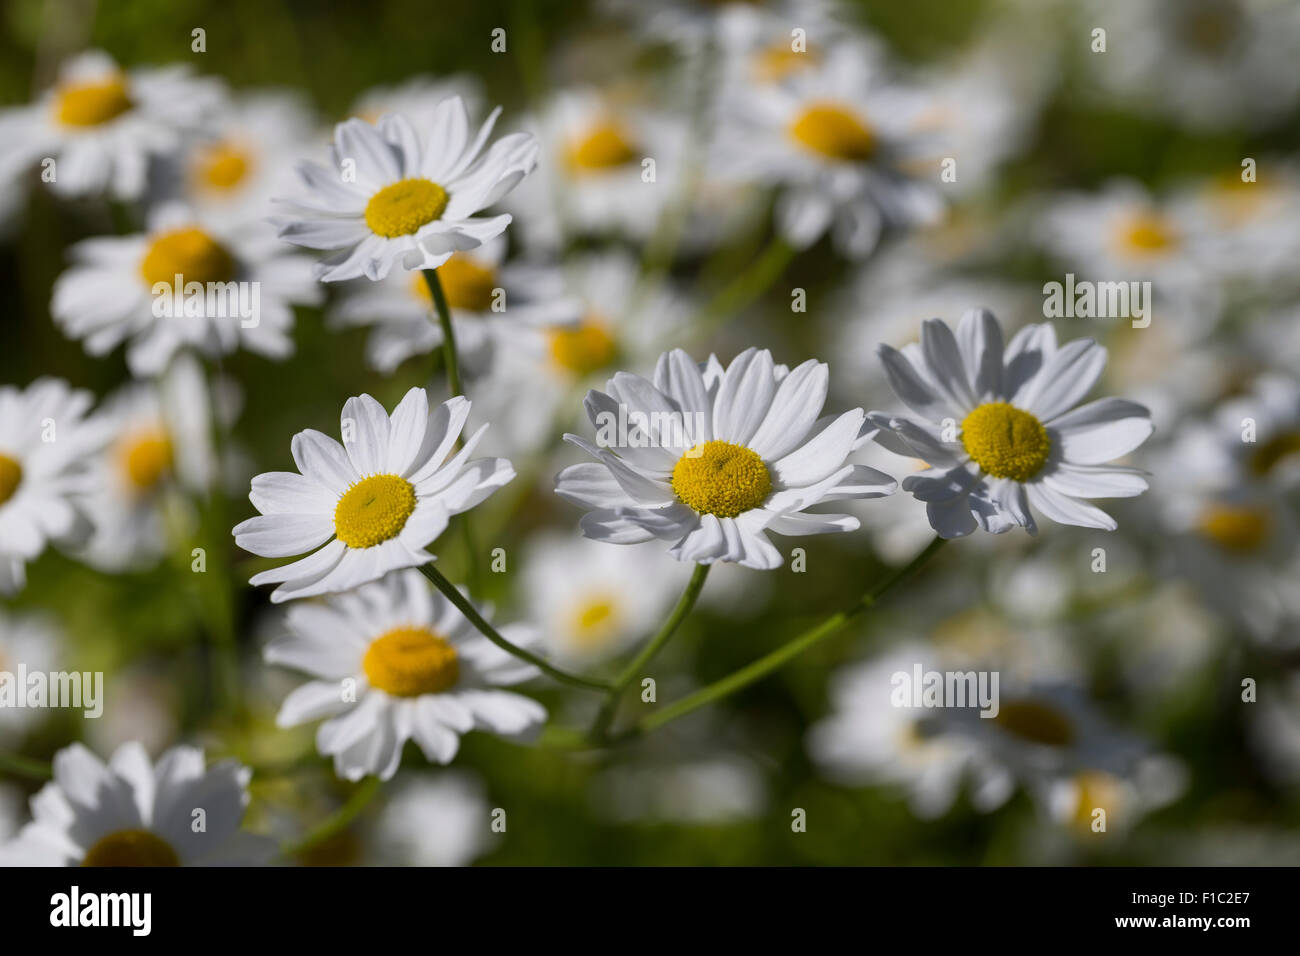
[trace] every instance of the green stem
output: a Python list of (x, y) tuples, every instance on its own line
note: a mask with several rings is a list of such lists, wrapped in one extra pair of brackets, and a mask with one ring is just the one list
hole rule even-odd
[(50, 764), (46, 762), (11, 754), (0, 753), (0, 772), (13, 776), (36, 780), (48, 780), (52, 778), (52, 770)]
[(442, 351), (450, 389), (452, 396), (463, 396), (464, 392), (460, 377), (456, 344), (449, 307), (439, 278), (435, 269), (424, 269), (423, 274), (434, 304), (443, 336)]
[(697, 564), (687, 585), (674, 610), (658, 632), (616, 677), (598, 714), (590, 735), (595, 740), (606, 740), (621, 695), (627, 687), (668, 642), (691, 611), (703, 588), (711, 566), (707, 564)]
[(716, 330), (770, 289), (793, 259), (796, 249), (779, 236), (775, 236), (748, 267), (714, 295), (693, 321), (687, 333), (691, 341), (700, 339)]
[(344, 804), (332, 815), (299, 840), (284, 847), (283, 852), (285, 856), (296, 856), (328, 840), (346, 829), (369, 803), (378, 792), (381, 786), (381, 781), (378, 777), (372, 776), (365, 779), (352, 793)]
[(621, 737), (628, 737), (646, 733), (754, 683), (784, 665), (815, 644), (839, 631), (851, 621), (872, 606), (891, 589), (909, 578), (925, 564), (947, 539), (936, 538), (905, 567), (897, 569), (849, 608), (834, 615), (774, 651), (731, 674), (668, 706), (646, 718)]
[(432, 564), (424, 564), (418, 568), (434, 585), (487, 639), (512, 655), (531, 664), (555, 680), (575, 687), (605, 691), (611, 686), (608, 682), (570, 674), (552, 665), (539, 656), (516, 645), (499, 634), (479, 613), (472, 603)]

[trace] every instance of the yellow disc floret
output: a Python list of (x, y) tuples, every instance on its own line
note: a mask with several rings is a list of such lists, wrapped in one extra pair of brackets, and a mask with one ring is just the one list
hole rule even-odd
[(160, 430), (152, 430), (129, 436), (119, 444), (121, 466), (131, 487), (143, 493), (155, 489), (171, 470), (173, 462), (173, 448), (168, 435)]
[(245, 150), (235, 144), (220, 142), (206, 148), (197, 155), (194, 168), (197, 180), (205, 188), (222, 192), (232, 190), (246, 180), (252, 165), (251, 158)]
[(576, 326), (556, 328), (550, 331), (550, 350), (553, 361), (561, 368), (576, 376), (583, 377), (606, 367), (614, 360), (616, 352), (616, 342), (603, 322), (596, 319), (585, 319)]
[(87, 127), (96, 126), (106, 123), (132, 108), (133, 104), (129, 96), (125, 82), (121, 77), (114, 77), (103, 82), (64, 85), (58, 90), (55, 99), (55, 111), (58, 121), (66, 126)]
[(1266, 509), (1260, 506), (1217, 503), (1210, 506), (1202, 513), (1199, 526), (1202, 533), (1217, 545), (1225, 550), (1241, 554), (1247, 554), (1261, 550), (1270, 537), (1271, 529), (1270, 515)]
[(181, 865), (177, 852), (165, 841), (148, 830), (132, 829), (114, 832), (100, 839), (87, 852), (82, 862), (82, 867), (175, 867)]
[[(492, 307), (496, 283), (496, 275), (493, 269), (461, 254), (455, 254), (436, 270), (450, 308), (478, 312), (488, 311)], [(424, 298), (431, 298), (425, 284)]]
[(368, 202), (364, 214), (366, 223), (375, 234), (390, 238), (413, 234), (426, 224), (441, 217), (448, 203), (448, 194), (442, 186), (425, 178), (408, 178), (386, 186), (373, 195)]
[(814, 103), (806, 108), (790, 125), (789, 132), (794, 140), (815, 152), (832, 159), (848, 161), (862, 161), (870, 158), (875, 148), (875, 136), (871, 128), (850, 109), (835, 103)]
[(680, 458), (672, 472), (671, 485), (678, 498), (698, 513), (730, 519), (763, 504), (771, 490), (771, 479), (767, 467), (758, 454), (748, 448), (721, 440), (713, 440), (693, 447)]
[(1005, 731), (1019, 738), (1038, 744), (1056, 747), (1066, 746), (1073, 742), (1075, 735), (1070, 719), (1058, 710), (1046, 704), (1030, 700), (1003, 702), (994, 721)]
[(636, 156), (634, 148), (620, 126), (611, 121), (603, 121), (596, 124), (584, 135), (576, 139), (569, 145), (566, 158), (569, 166), (576, 171), (600, 171), (615, 168), (631, 162)]
[(1136, 215), (1125, 221), (1121, 228), (1119, 237), (1121, 246), (1131, 254), (1142, 256), (1156, 255), (1167, 251), (1178, 244), (1177, 235), (1169, 223), (1162, 217), (1154, 213), (1147, 212)]
[(5, 504), (15, 493), (22, 480), (23, 470), (21, 464), (15, 459), (0, 453), (0, 505)]
[(372, 641), (363, 659), (363, 669), (372, 686), (394, 696), (408, 697), (445, 692), (455, 685), (459, 676), (458, 656), (454, 647), (445, 639), (422, 627), (401, 627), (389, 631)]
[(604, 646), (618, 626), (621, 618), (616, 601), (605, 595), (591, 595), (574, 609), (571, 626), (574, 644), (581, 649), (590, 650)]
[(415, 509), (416, 498), (413, 486), (399, 475), (379, 474), (367, 477), (355, 483), (341, 496), (335, 509), (334, 520), (337, 538), (350, 548), (364, 549), (380, 544), (398, 535)]
[(1046, 429), (1035, 416), (1004, 402), (994, 402), (978, 406), (966, 416), (962, 424), (962, 442), (967, 452), (986, 474), (999, 478), (1008, 478), (1021, 482), (1028, 481), (1039, 472), (1047, 461), (1051, 450), (1051, 441)]
[(154, 239), (141, 264), (141, 272), (145, 280), (151, 287), (158, 282), (173, 284), (176, 275), (182, 276), (182, 284), (194, 282), (206, 284), (231, 281), (236, 273), (235, 260), (223, 246), (201, 229), (190, 227), (163, 233)]

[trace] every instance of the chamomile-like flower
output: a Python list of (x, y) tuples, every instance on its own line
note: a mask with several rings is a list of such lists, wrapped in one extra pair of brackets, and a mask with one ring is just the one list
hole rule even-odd
[(498, 106), (471, 140), (468, 113), (460, 97), (452, 97), (439, 103), (429, 134), (421, 136), (409, 120), (399, 114), (385, 115), (374, 125), (355, 118), (336, 125), (331, 168), (309, 161), (297, 167), (308, 192), (284, 203), (286, 214), (275, 219), (281, 238), (300, 246), (337, 251), (315, 265), (316, 276), (325, 282), (356, 278), (383, 279), (396, 264), (406, 270), (437, 268), (455, 252), (473, 249), (502, 234), (512, 218), (507, 214), (485, 217), (476, 215), (508, 194), (536, 165), (538, 145), (529, 133), (507, 134), (483, 151), (501, 110)]
[[(506, 242), (502, 236), (472, 250), (456, 253), (436, 270), (450, 311), (462, 374), (477, 377), (491, 369), (496, 351), (516, 347), (529, 331), (539, 332), (572, 325), (583, 314), (580, 300), (565, 294), (565, 279), (559, 269), (521, 261), (505, 262)], [(374, 368), (389, 374), (407, 358), (432, 351), (443, 343), (441, 327), (433, 318), (434, 303), (423, 273), (398, 271), (377, 282), (359, 280), (332, 314), (339, 326), (372, 326), (367, 346), (367, 359)]]
[(490, 807), (484, 785), (477, 777), (454, 771), (445, 771), (436, 775), (422, 774), (405, 775), (394, 786), (372, 840), (380, 860), (391, 865), (451, 867), (466, 866), (488, 851), (492, 840), (501, 838), (493, 834)]
[(287, 251), (271, 232), (255, 222), (237, 226), (209, 221), (178, 203), (166, 203), (151, 211), (146, 234), (86, 239), (71, 248), (74, 264), (56, 279), (51, 304), (53, 318), (67, 335), (80, 340), (91, 355), (103, 355), (125, 342), (128, 366), (137, 378), (160, 374), (177, 351), (187, 347), (213, 358), (242, 347), (272, 358), (284, 358), (292, 352), (293, 304), (314, 304), (322, 293), (312, 278), (310, 261)]
[(430, 413), (424, 388), (412, 388), (390, 415), (369, 394), (348, 399), (341, 414), (342, 444), (311, 428), (294, 435), (291, 448), (299, 472), (270, 472), (254, 477), (249, 498), (262, 515), (245, 520), (233, 530), (237, 545), (263, 557), (286, 557), (311, 551), (307, 557), (254, 576), (250, 584), (279, 583), (270, 600), (274, 602), (354, 588), (399, 568), (415, 567), (435, 559), (425, 549), (447, 526), (450, 516), (470, 509), (515, 476), (509, 461), (498, 458), (469, 459), (487, 426), (481, 426), (454, 456), (450, 456), (470, 410), (470, 402), (462, 397), (452, 398)]
[[(316, 733), (320, 752), (333, 757), (337, 774), (353, 781), (370, 774), (387, 780), (398, 770), (404, 744), (413, 738), (430, 761), (448, 764), (458, 751), (460, 735), (478, 728), (512, 739), (526, 739), (539, 731), (547, 712), (533, 699), (501, 689), (536, 676), (536, 670), (485, 639), (442, 594), (434, 594), (419, 572), (407, 570), (343, 595), (332, 596), (325, 605), (298, 602), (287, 613), (288, 632), (266, 646), (266, 660), (312, 674), (315, 679), (291, 692), (281, 707), (277, 723), (287, 727), (328, 717)], [(530, 628), (517, 625), (499, 628), (503, 636), (522, 647), (535, 643), (536, 635)]]
[(1082, 499), (1136, 496), (1147, 489), (1146, 478), (1134, 468), (1107, 463), (1132, 451), (1152, 433), (1153, 426), (1145, 406), (1109, 397), (1074, 407), (1095, 385), (1105, 365), (1106, 351), (1090, 339), (1075, 340), (1059, 348), (1050, 323), (1023, 327), (1004, 350), (999, 323), (989, 311), (977, 308), (963, 315), (956, 334), (939, 318), (923, 322), (921, 342), (898, 350), (882, 344), (878, 351), (895, 393), (918, 417), (869, 412), (865, 433), (894, 453), (922, 459), (929, 467), (904, 479), (901, 487), (926, 503), (929, 521), (942, 538), (962, 537), (980, 528), (998, 534), (1018, 526), (1036, 532), (1029, 505), (1058, 523), (1108, 530), (1118, 526), (1109, 515)]
[[(17, 682), (17, 674), (21, 665), (29, 674), (51, 672), (61, 656), (64, 637), (56, 623), (47, 616), (31, 614), (11, 615), (0, 612), (0, 673), (9, 674), (5, 682)], [(35, 723), (50, 712), (44, 709), (24, 707), (0, 707), (0, 743), (10, 747)], [(27, 688), (17, 683), (14, 689), (20, 694), (25, 693)]]
[(80, 54), (63, 64), (55, 86), (41, 95), (36, 103), (0, 115), (6, 134), (0, 138), (0, 169), (17, 169), (50, 157), (54, 162), (51, 188), (60, 195), (75, 196), (106, 193), (120, 199), (137, 199), (144, 191), (150, 159), (175, 154), (221, 101), (221, 88), (212, 80), (193, 78), (186, 66), (124, 71), (105, 52), (91, 51)]
[(673, 542), (669, 553), (680, 560), (702, 563), (728, 561), (759, 569), (778, 568), (783, 559), (766, 534), (805, 535), (855, 530), (860, 523), (851, 515), (811, 513), (807, 509), (825, 501), (886, 496), (895, 490), (894, 479), (866, 466), (846, 464), (864, 417), (860, 409), (820, 418), (828, 387), (828, 366), (812, 359), (792, 370), (774, 364), (769, 351), (751, 348), (740, 354), (726, 370), (713, 355), (701, 366), (679, 349), (660, 356), (652, 381), (622, 371), (609, 381), (606, 392), (589, 391), (584, 405), (597, 433), (597, 446), (576, 435), (564, 436), (598, 460), (568, 467), (557, 478), (556, 494), (589, 510), (580, 523), (586, 537), (622, 545), (658, 539)]
[(0, 385), (0, 593), (13, 593), (25, 585), (25, 563), (36, 558), (50, 542), (73, 546), (83, 543), (92, 530), (82, 498), (87, 490), (87, 458), (93, 449), (95, 436), (84, 420), (93, 398), (89, 392), (73, 389), (60, 380), (43, 377), (24, 390)]
[[(118, 748), (106, 764), (81, 744), (73, 744), (54, 755), (52, 780), (30, 801), (33, 818), (12, 841), (0, 848), (0, 865), (119, 867), (156, 866), (247, 866), (267, 863), (276, 851), (273, 841), (240, 828), (249, 797), (250, 770), (230, 759), (205, 768), (203, 750), (183, 745), (169, 750), (154, 764), (141, 744), (133, 742)], [(205, 827), (194, 827), (195, 811), (202, 810)]]

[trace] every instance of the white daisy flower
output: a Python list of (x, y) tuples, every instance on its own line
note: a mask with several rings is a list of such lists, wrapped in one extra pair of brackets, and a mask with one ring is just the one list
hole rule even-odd
[(869, 412), (864, 433), (895, 453), (921, 459), (930, 467), (903, 480), (902, 487), (926, 503), (929, 521), (942, 538), (962, 537), (979, 528), (999, 534), (1018, 526), (1037, 532), (1029, 505), (1058, 523), (1108, 530), (1118, 527), (1110, 516), (1082, 499), (1136, 496), (1148, 488), (1144, 476), (1134, 468), (1105, 464), (1132, 451), (1150, 435), (1154, 427), (1144, 406), (1111, 397), (1074, 407), (1093, 387), (1106, 363), (1106, 351), (1090, 339), (1076, 340), (1058, 348), (1054, 329), (1048, 323), (1023, 327), (1004, 350), (1001, 329), (991, 312), (978, 308), (963, 315), (956, 335), (938, 318), (923, 323), (921, 342), (898, 350), (883, 344), (878, 350), (894, 391), (918, 418)]
[(761, 769), (751, 760), (738, 754), (722, 753), (714, 755), (681, 759), (628, 762), (605, 769), (594, 776), (591, 783), (593, 801), (598, 812), (615, 823), (666, 824), (683, 826), (717, 826), (751, 821), (761, 816), (768, 806), (767, 788)]
[(885, 496), (895, 491), (894, 479), (866, 466), (846, 464), (864, 417), (861, 409), (819, 419), (828, 388), (828, 366), (812, 359), (792, 370), (774, 364), (769, 351), (751, 348), (740, 354), (725, 370), (714, 355), (701, 366), (679, 349), (660, 356), (652, 381), (622, 371), (609, 381), (606, 392), (589, 391), (584, 405), (598, 432), (598, 447), (575, 435), (564, 436), (599, 461), (567, 467), (557, 478), (556, 494), (589, 510), (580, 523), (585, 536), (622, 545), (658, 539), (673, 542), (669, 553), (676, 559), (701, 563), (728, 561), (759, 569), (777, 568), (783, 559), (766, 534), (804, 535), (856, 530), (859, 521), (850, 515), (811, 513), (806, 510), (820, 502)]
[(484, 108), (485, 100), (482, 84), (478, 77), (466, 73), (442, 78), (426, 75), (412, 77), (396, 85), (371, 87), (359, 95), (349, 111), (349, 115), (375, 125), (385, 114), (399, 114), (407, 118), (423, 138), (435, 132), (441, 102), (457, 96), (464, 102), (469, 115), (479, 115)]
[(209, 357), (225, 356), (240, 346), (274, 359), (292, 354), (293, 304), (315, 304), (323, 294), (311, 275), (311, 263), (303, 257), (286, 251), (271, 232), (252, 222), (237, 226), (206, 221), (179, 203), (165, 203), (150, 212), (147, 233), (122, 237), (98, 237), (79, 242), (70, 249), (74, 264), (55, 280), (50, 313), (67, 336), (81, 340), (87, 352), (98, 357), (127, 342), (127, 363), (135, 377), (159, 375), (176, 352), (187, 347)]
[[(27, 673), (48, 673), (54, 670), (62, 653), (64, 637), (56, 622), (45, 615), (29, 614), (6, 614), (0, 611), (0, 672), (12, 675), (8, 680), (16, 682), (19, 665), (23, 666)], [(12, 746), (33, 725), (49, 714), (49, 710), (25, 707), (0, 707), (0, 743)], [(18, 692), (23, 694), (24, 690), (20, 685)]]
[(646, 635), (649, 622), (663, 619), (686, 583), (682, 568), (651, 546), (622, 548), (612, 552), (598, 543), (556, 534), (548, 534), (532, 539), (523, 563), (523, 594), (529, 620), (537, 622), (549, 651), (560, 661), (586, 664), (612, 656)]
[(0, 386), (0, 593), (13, 593), (25, 585), (25, 562), (35, 559), (50, 542), (76, 547), (89, 536), (91, 528), (81, 497), (87, 490), (87, 457), (92, 453), (95, 437), (84, 421), (93, 399), (89, 392), (73, 389), (58, 379), (41, 378), (23, 391), (13, 386)]
[(344, 445), (311, 428), (295, 434), (290, 447), (299, 472), (270, 472), (254, 477), (249, 498), (262, 515), (246, 520), (233, 529), (237, 545), (262, 557), (286, 557), (312, 551), (307, 557), (254, 576), (250, 584), (280, 583), (271, 596), (273, 602), (349, 589), (374, 580), (395, 569), (415, 567), (435, 559), (424, 549), (446, 529), (450, 516), (469, 510), (515, 476), (509, 461), (499, 458), (469, 459), (487, 426), (482, 426), (450, 457), (470, 411), (470, 402), (459, 396), (446, 401), (430, 414), (424, 388), (411, 388), (390, 416), (370, 395), (349, 398), (342, 411)]
[(55, 87), (42, 94), (35, 104), (0, 113), (5, 135), (0, 138), (0, 169), (19, 169), (51, 157), (55, 162), (51, 188), (61, 195), (74, 196), (107, 193), (118, 199), (137, 199), (144, 191), (150, 158), (173, 155), (221, 102), (221, 88), (214, 80), (193, 78), (186, 66), (123, 71), (104, 51), (87, 51), (62, 64)]
[(375, 842), (384, 862), (397, 865), (429, 867), (459, 867), (469, 865), (488, 850), (493, 836), (490, 809), (482, 782), (467, 774), (449, 771), (436, 775), (418, 774), (405, 777), (395, 784), (376, 829)]
[(175, 491), (203, 492), (217, 479), (217, 464), (212, 439), (212, 416), (202, 369), (194, 356), (182, 354), (172, 363), (157, 383), (133, 382), (107, 398), (89, 420), (91, 427), (102, 430), (105, 445), (91, 464), (92, 477), (85, 504), (95, 518), (95, 533), (77, 556), (100, 569), (116, 572), (150, 566), (164, 554), (169, 542), (167, 531), (169, 522), (179, 526), (194, 526), (196, 514)]
[[(203, 750), (187, 746), (173, 747), (154, 764), (141, 744), (134, 742), (121, 746), (106, 764), (80, 743), (59, 751), (53, 759), (53, 780), (31, 799), (32, 822), (25, 825), (14, 840), (0, 848), (0, 866), (245, 866), (266, 864), (276, 851), (270, 839), (239, 829), (249, 800), (248, 786), (252, 771), (231, 759), (205, 768)], [(204, 814), (205, 828), (195, 828), (196, 810)]]
[[(532, 739), (546, 719), (546, 710), (533, 699), (501, 689), (535, 677), (537, 670), (489, 642), (443, 595), (433, 593), (419, 572), (409, 570), (328, 599), (326, 604), (298, 603), (286, 615), (288, 632), (266, 646), (265, 660), (305, 672), (317, 678), (289, 693), (276, 720), (282, 728), (328, 717), (316, 733), (319, 752), (333, 757), (337, 774), (353, 781), (372, 774), (388, 780), (398, 769), (404, 744), (413, 738), (430, 762), (448, 764), (458, 751), (460, 735), (478, 729), (516, 740)], [(530, 628), (518, 625), (499, 628), (502, 635), (520, 647), (536, 643), (536, 634)]]
[(422, 137), (409, 120), (399, 114), (387, 114), (374, 125), (353, 118), (337, 125), (331, 153), (334, 170), (310, 161), (299, 163), (298, 172), (308, 188), (304, 196), (284, 201), (286, 214), (275, 219), (281, 238), (300, 246), (338, 251), (316, 264), (315, 275), (324, 282), (363, 277), (382, 280), (397, 263), (404, 270), (429, 269), (442, 265), (454, 252), (470, 250), (502, 234), (512, 218), (507, 214), (485, 217), (475, 215), (505, 197), (536, 165), (538, 145), (530, 134), (509, 133), (483, 151), (501, 109), (495, 109), (471, 141), (467, 109), (458, 96), (439, 103), (430, 133)]
[[(920, 94), (883, 83), (879, 53), (863, 43), (839, 43), (827, 52), (824, 63), (792, 74), (781, 84), (733, 90), (722, 114), (730, 125), (718, 138), (718, 162), (737, 176), (784, 187), (776, 206), (778, 230), (795, 248), (809, 247), (830, 230), (838, 248), (847, 255), (858, 259), (873, 251), (883, 227), (930, 224), (942, 217), (943, 205), (936, 189), (924, 183), (920, 170), (908, 165), (935, 152), (933, 137), (919, 122), (928, 104)], [(938, 166), (924, 175), (938, 182)]]
[(724, 46), (741, 41), (765, 25), (783, 22), (787, 36), (792, 27), (799, 26), (814, 34), (833, 28), (842, 30), (843, 5), (837, 0), (772, 0), (761, 7), (748, 0), (723, 0), (719, 2), (699, 2), (695, 0), (665, 0), (661, 3), (647, 4), (629, 0), (605, 0), (604, 5), (612, 13), (632, 20), (648, 39), (673, 43), (688, 51), (700, 51), (708, 42), (718, 42)]
[[(450, 311), (461, 371), (464, 377), (479, 377), (491, 369), (496, 351), (515, 347), (525, 330), (545, 330), (573, 325), (582, 315), (581, 301), (565, 294), (565, 280), (561, 270), (523, 261), (504, 262), (507, 248), (502, 236), (475, 249), (454, 254), (436, 270)], [(367, 345), (367, 359), (373, 367), (389, 375), (408, 357), (430, 353), (442, 345), (442, 329), (433, 316), (434, 303), (423, 273), (394, 271), (381, 281), (357, 280), (333, 312), (332, 319), (339, 326), (373, 326)]]

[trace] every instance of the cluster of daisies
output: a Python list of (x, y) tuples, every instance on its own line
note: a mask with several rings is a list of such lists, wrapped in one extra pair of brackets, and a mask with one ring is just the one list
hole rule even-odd
[[(1161, 195), (1121, 180), (1088, 195), (1044, 195), (999, 223), (961, 206), (1028, 137), (1025, 106), (1048, 96), (1042, 75), (1008, 68), (1014, 37), (996, 28), (951, 73), (906, 75), (831, 2), (717, 5), (608, 3), (643, 38), (672, 44), (712, 91), (693, 111), (665, 109), (639, 89), (596, 84), (563, 88), (507, 133), (472, 80), (423, 78), (361, 95), (348, 118), (321, 135), (306, 105), (288, 93), (237, 95), (182, 68), (125, 70), (99, 51), (74, 57), (33, 105), (0, 112), (0, 182), (37, 172), (60, 198), (100, 200), (117, 230), (74, 243), (49, 299), (53, 322), (91, 356), (122, 355), (133, 381), (100, 400), (55, 378), (0, 388), (0, 593), (22, 591), (28, 566), (51, 546), (106, 573), (134, 572), (191, 550), (210, 500), (245, 488), (255, 514), (233, 527), (234, 544), (258, 560), (250, 582), (284, 605), (263, 660), (307, 677), (283, 697), (279, 726), (316, 725), (316, 747), (344, 780), (393, 779), (411, 742), (430, 764), (449, 765), (469, 732), (533, 742), (549, 718), (539, 700), (515, 689), (559, 668), (586, 672), (647, 640), (696, 566), (781, 569), (796, 538), (852, 531), (888, 563), (903, 563), (935, 535), (943, 539), (1038, 530), (1039, 521), (1109, 532), (1118, 522), (1093, 501), (1141, 496), (1149, 475), (1130, 461), (1162, 421), (1172, 433), (1144, 462), (1169, 479), (1170, 495), (1138, 519), (1185, 543), (1160, 570), (1268, 646), (1284, 643), (1300, 613), (1289, 579), (1300, 566), (1291, 516), (1300, 430), (1300, 387), (1247, 339), (1250, 379), (1231, 402), (1221, 369), (1197, 365), (1235, 307), (1263, 302), (1277, 324), (1296, 314), (1267, 297), (1299, 250), (1300, 173), (1279, 159), (1262, 185), (1236, 174)], [(935, 599), (930, 638), (849, 667), (833, 684), (830, 715), (812, 728), (806, 747), (828, 779), (897, 787), (922, 818), (946, 813), (965, 786), (982, 812), (1000, 807), (1022, 786), (1059, 822), (1087, 824), (1100, 806), (1126, 823), (1179, 794), (1181, 768), (1094, 712), (1065, 635), (1012, 607), (977, 622)], [(0, 851), (0, 861), (30, 865), (246, 864), (274, 859), (276, 843), (243, 829), (251, 769), (176, 745), (154, 762), (137, 739), (102, 760), (78, 743), (59, 752), (27, 824)], [(658, 247), (675, 222), (682, 254), (710, 255), (761, 229), (770, 215), (772, 243), (762, 262), (783, 266), (796, 255), (838, 255), (857, 276), (834, 304), (836, 382), (822, 360), (783, 365), (767, 348), (736, 348), (721, 358), (675, 347), (698, 333), (699, 302), (621, 249), (629, 243)], [(236, 436), (244, 396), (220, 363), (238, 350), (281, 363), (293, 359), (295, 307), (324, 305), (330, 331), (366, 327), (365, 362), (386, 378), (422, 380), (390, 408), (367, 393), (343, 401), (337, 437), (308, 427), (288, 441), (293, 469), (255, 474)], [(554, 462), (554, 488), (582, 534), (538, 533), (518, 561), (525, 614), (499, 627), (481, 595), (432, 588), (445, 533), (513, 481), (527, 483)], [(1052, 323), (1020, 324), (1042, 301), (980, 271), (981, 253), (1020, 243), (1086, 278), (1151, 280), (1154, 326), (1060, 341)], [(475, 779), (405, 776), (378, 839), (415, 862), (465, 862), (482, 850), (486, 801)], [(891, 704), (891, 676), (912, 667), (975, 662), (1009, 675), (996, 720), (957, 710), (922, 714)], [(175, 284), (257, 291), (252, 315), (200, 307), (160, 315), (158, 289)], [(1182, 98), (1171, 79), (1150, 107), (1198, 123), (1206, 110), (1232, 110), (1231, 91), (1202, 76), (1205, 96)], [(1043, 577), (1001, 590), (1069, 592), (1067, 558), (1045, 545), (1032, 562)], [(1241, 28), (1260, 55), (1299, 33), (1265, 10)], [(725, 760), (686, 772), (703, 790), (751, 786), (748, 772)], [(1273, 741), (1300, 727), (1299, 700), (1269, 709)], [(0, 642), (0, 663), (53, 639)], [(718, 590), (744, 596), (745, 583), (714, 576)], [(0, 631), (31, 634), (31, 624), (4, 620)], [(447, 826), (428, 830), (431, 805)]]

